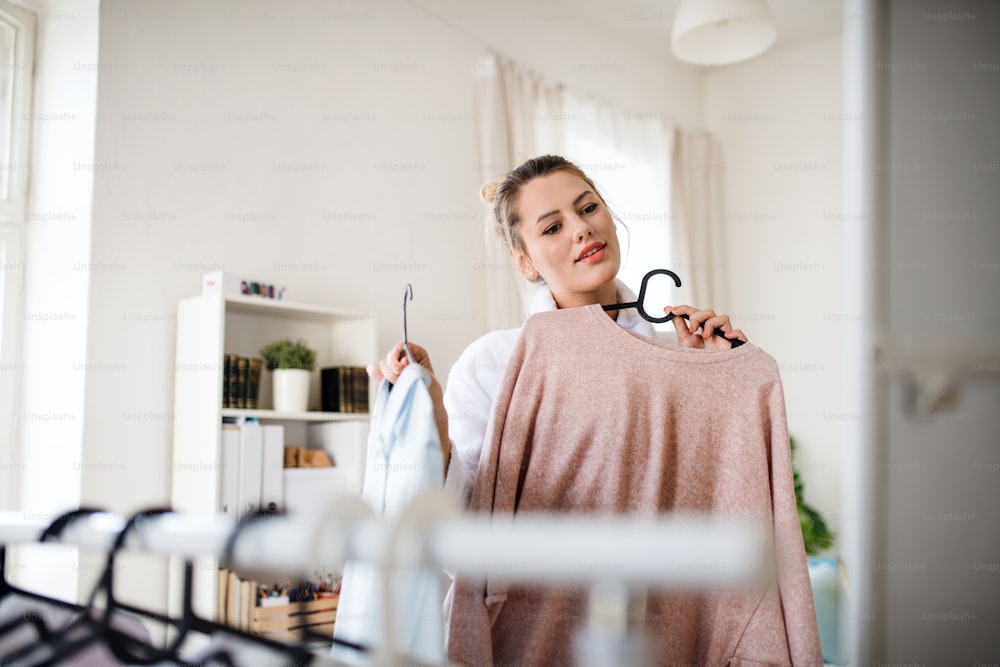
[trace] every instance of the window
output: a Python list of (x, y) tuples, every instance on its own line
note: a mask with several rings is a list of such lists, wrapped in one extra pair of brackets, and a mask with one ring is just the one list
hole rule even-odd
[[(489, 178), (531, 156), (549, 153), (561, 155), (578, 165), (596, 184), (612, 210), (624, 224), (619, 233), (623, 254), (619, 277), (637, 293), (644, 275), (655, 268), (671, 268), (670, 227), (670, 133), (661, 113), (632, 113), (587, 99), (493, 54), (477, 63), (477, 101), (480, 107), (482, 165), (495, 172), (482, 174)], [(490, 329), (517, 326), (523, 321), (523, 310), (515, 305), (527, 305), (532, 291), (515, 273), (490, 272), (487, 279), (488, 312), (497, 316), (487, 322)], [(677, 296), (668, 278), (658, 283), (651, 282), (646, 298), (650, 314), (662, 314), (662, 306), (676, 304)], [(655, 328), (673, 330), (673, 324), (668, 323)], [(525, 303), (517, 304), (518, 298), (507, 298), (514, 293)]]
[[(667, 129), (659, 114), (641, 114), (605, 108), (597, 103), (566, 94), (564, 101), (566, 123), (564, 140), (566, 156), (574, 160), (597, 184), (611, 209), (625, 225), (619, 232), (623, 263), (618, 277), (638, 294), (643, 276), (650, 270), (661, 268), (673, 269), (670, 242), (670, 149)], [(662, 307), (678, 303), (668, 278), (650, 281), (646, 299), (651, 316), (663, 316)], [(654, 324), (655, 329), (673, 331), (673, 323)]]
[(31, 99), (31, 82), (33, 71), (34, 33), (35, 24), (33, 14), (4, 0), (0, 0), (0, 221), (24, 223), (28, 180), (28, 164), (30, 137)]
[(4, 464), (0, 471), (0, 508), (13, 506), (14, 481), (20, 477), (14, 455), (16, 389), (23, 370), (18, 353), (23, 271), (22, 247), (23, 229), (26, 220), (33, 64), (35, 20), (33, 14), (4, 0), (0, 0), (0, 461)]

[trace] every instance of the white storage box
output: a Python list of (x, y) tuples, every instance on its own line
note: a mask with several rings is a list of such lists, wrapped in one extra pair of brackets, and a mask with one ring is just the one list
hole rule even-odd
[(237, 295), (242, 295), (241, 284), (243, 280), (238, 275), (217, 271), (203, 274), (202, 289), (202, 294), (215, 293), (221, 293), (228, 296)]
[(361, 489), (356, 489), (352, 475), (337, 466), (317, 468), (284, 468), (284, 509), (290, 514), (311, 514), (322, 513), (328, 509), (336, 497), (348, 494), (359, 494)]

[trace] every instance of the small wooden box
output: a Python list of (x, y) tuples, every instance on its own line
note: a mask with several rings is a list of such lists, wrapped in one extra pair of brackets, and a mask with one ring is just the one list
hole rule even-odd
[(251, 609), (250, 618), (250, 632), (280, 641), (299, 640), (303, 628), (307, 628), (311, 633), (332, 637), (339, 596), (320, 598), (313, 600), (269, 607), (256, 606)]

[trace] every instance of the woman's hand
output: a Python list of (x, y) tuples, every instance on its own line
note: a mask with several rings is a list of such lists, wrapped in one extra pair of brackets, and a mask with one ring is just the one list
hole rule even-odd
[[(375, 365), (366, 366), (368, 375), (378, 381), (386, 378), (390, 383), (395, 384), (404, 367), (410, 363), (409, 359), (404, 353), (401, 341), (390, 350), (386, 356)], [(408, 346), (415, 361), (425, 368), (434, 377), (434, 371), (427, 351), (420, 346), (410, 342)]]
[[(748, 339), (740, 329), (733, 329), (728, 315), (716, 315), (712, 309), (699, 310), (687, 305), (664, 307), (665, 313), (675, 315), (672, 321), (675, 327), (679, 345), (685, 347), (718, 350), (730, 349), (732, 345), (731, 340), (738, 339), (747, 343)], [(684, 314), (688, 316), (687, 320), (683, 319)]]
[[(409, 341), (408, 346), (415, 361), (426, 369), (431, 377), (431, 385), (427, 388), (433, 403), (434, 417), (442, 450), (445, 476), (449, 465), (451, 449), (448, 431), (448, 418), (443, 402), (443, 389), (436, 377), (427, 350)], [(366, 369), (369, 376), (377, 381), (387, 379), (390, 383), (395, 384), (403, 370), (411, 362), (403, 350), (401, 341), (390, 350), (386, 356), (375, 365), (369, 365)]]

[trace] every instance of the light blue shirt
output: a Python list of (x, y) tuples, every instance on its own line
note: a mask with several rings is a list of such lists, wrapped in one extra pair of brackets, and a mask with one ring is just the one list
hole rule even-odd
[[(394, 386), (385, 380), (380, 384), (372, 415), (362, 496), (378, 516), (394, 520), (416, 496), (429, 491), (440, 491), (443, 485), (443, 458), (439, 436), (434, 418), (433, 403), (428, 390), (431, 380), (429, 373), (416, 363), (405, 367)], [(441, 603), (444, 593), (440, 574), (426, 571), (400, 571), (395, 576), (392, 587), (395, 650), (431, 663), (442, 664), (444, 660), (443, 620)], [(350, 562), (345, 565), (333, 637), (370, 647), (385, 646), (382, 581), (380, 570), (368, 563)], [(330, 653), (341, 660), (366, 664), (358, 653), (335, 645)]]

